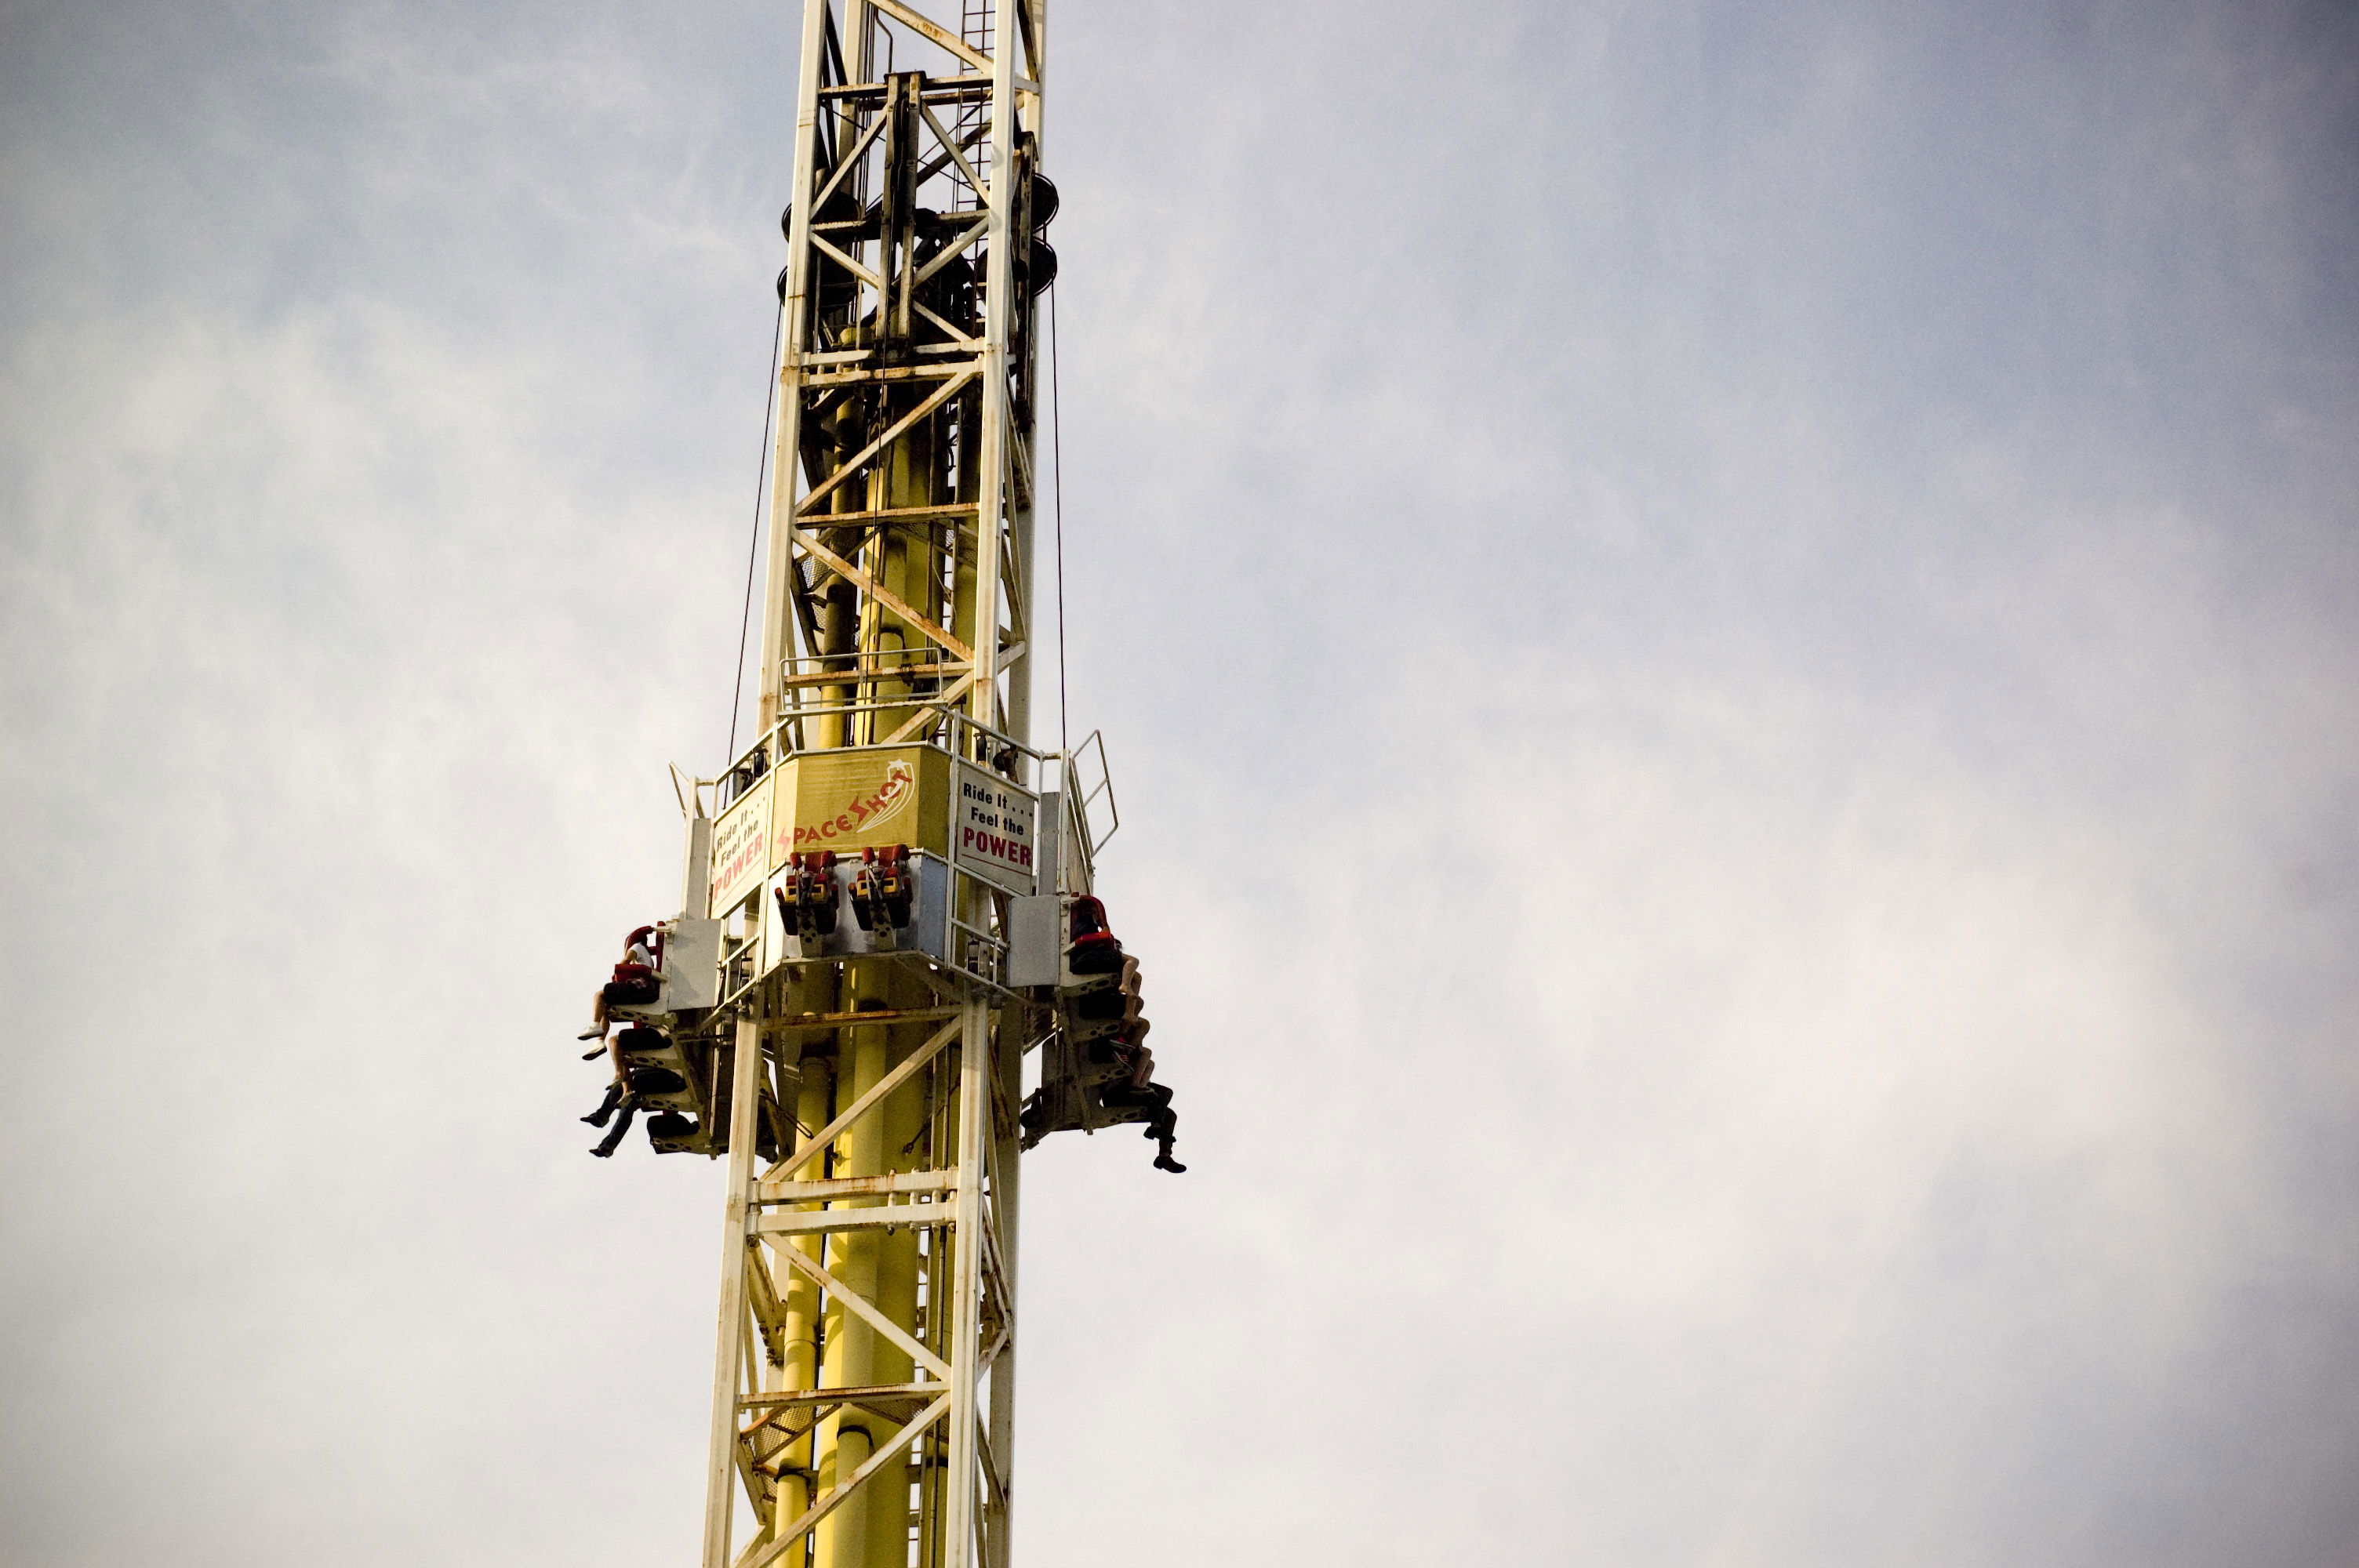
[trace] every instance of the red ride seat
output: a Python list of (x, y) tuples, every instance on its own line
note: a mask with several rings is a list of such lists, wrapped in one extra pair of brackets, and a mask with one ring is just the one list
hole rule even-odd
[(1066, 954), (1066, 966), (1073, 974), (1101, 974), (1113, 972), (1122, 964), (1123, 947), (1109, 929), (1103, 903), (1093, 896), (1076, 897), (1071, 912), (1071, 936)]

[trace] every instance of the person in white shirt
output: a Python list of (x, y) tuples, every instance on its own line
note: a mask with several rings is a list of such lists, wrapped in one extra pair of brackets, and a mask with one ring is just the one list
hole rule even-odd
[[(593, 1023), (579, 1035), (579, 1039), (603, 1041), (610, 1024), (609, 1009), (614, 1006), (643, 1006), (656, 1001), (660, 991), (658, 970), (660, 944), (651, 946), (648, 939), (656, 935), (656, 926), (645, 925), (628, 935), (624, 959), (614, 966), (612, 979), (599, 989), (593, 1000)], [(600, 1053), (594, 1051), (585, 1054), (585, 1060)]]

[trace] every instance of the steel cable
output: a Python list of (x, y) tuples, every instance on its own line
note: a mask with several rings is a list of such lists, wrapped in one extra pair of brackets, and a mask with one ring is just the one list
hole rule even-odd
[(775, 322), (767, 395), (749, 548), (735, 677), (733, 686), (733, 702), (729, 738), (723, 759), (725, 766), (735, 762), (734, 741), (742, 705), (744, 664), (750, 621), (750, 610), (768, 463), (773, 447), (773, 429), (780, 379), (778, 359), (782, 338), (784, 309)]
[(1070, 747), (1067, 695), (1066, 630), (1061, 506), (1061, 402), (1057, 330), (1057, 291), (1053, 284), (1048, 290), (1052, 385), (1052, 472), (1056, 577), (1059, 695), (1060, 702), (1060, 756), (1066, 769), (1070, 771)]

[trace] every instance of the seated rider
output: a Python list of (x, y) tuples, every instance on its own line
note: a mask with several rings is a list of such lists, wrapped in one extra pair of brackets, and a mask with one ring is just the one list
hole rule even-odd
[(1143, 1135), (1158, 1142), (1158, 1152), (1153, 1162), (1156, 1168), (1174, 1173), (1184, 1173), (1187, 1167), (1172, 1159), (1171, 1153), (1176, 1136), (1176, 1112), (1171, 1108), (1172, 1088), (1152, 1082), (1153, 1060), (1151, 1050), (1143, 1044), (1116, 1040), (1114, 1048), (1116, 1068), (1128, 1070), (1108, 1082), (1103, 1093), (1103, 1102), (1110, 1108), (1151, 1108)]
[(604, 1128), (618, 1109), (621, 1115), (610, 1133), (590, 1152), (597, 1157), (610, 1158), (631, 1127), (641, 1107), (637, 1096), (632, 1091), (623, 1047), (629, 1032), (613, 1037), (608, 1045), (614, 1071), (601, 1105), (592, 1113), (580, 1119), (594, 1127)]
[(630, 932), (624, 958), (614, 967), (613, 979), (597, 992), (593, 1001), (593, 1024), (578, 1036), (582, 1040), (603, 1040), (609, 1026), (609, 1009), (613, 1006), (645, 1006), (657, 1000), (660, 990), (654, 953), (647, 944), (656, 928), (646, 925)]
[[(614, 1074), (600, 1107), (581, 1120), (603, 1129), (618, 1110), (622, 1114), (611, 1131), (591, 1152), (601, 1158), (611, 1157), (631, 1127), (647, 1097), (679, 1093), (686, 1085), (678, 1074), (658, 1065), (632, 1065), (625, 1054), (631, 1050), (660, 1047), (663, 1038), (658, 1031), (636, 1024), (614, 1035), (606, 1048), (613, 1061)], [(688, 1130), (684, 1118), (662, 1113), (649, 1119), (650, 1144), (659, 1138), (678, 1136)]]

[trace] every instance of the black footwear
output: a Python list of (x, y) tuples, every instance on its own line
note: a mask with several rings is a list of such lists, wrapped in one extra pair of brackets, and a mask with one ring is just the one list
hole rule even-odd
[(614, 1151), (613, 1149), (601, 1145), (589, 1151), (594, 1157), (604, 1158), (611, 1158)]
[(595, 1128), (605, 1128), (611, 1113), (602, 1112), (587, 1115), (578, 1119)]
[(1154, 1162), (1155, 1168), (1175, 1173), (1183, 1173), (1189, 1168), (1172, 1159), (1167, 1151), (1158, 1153)]

